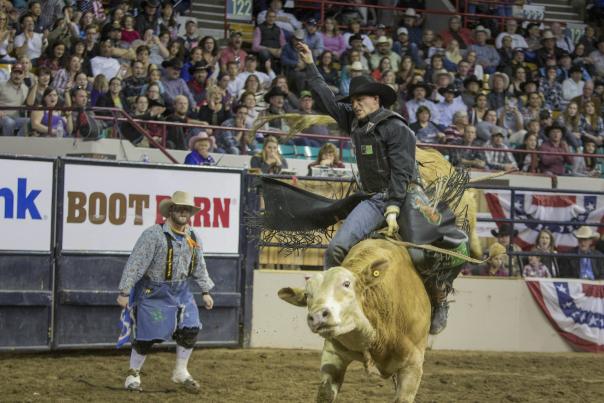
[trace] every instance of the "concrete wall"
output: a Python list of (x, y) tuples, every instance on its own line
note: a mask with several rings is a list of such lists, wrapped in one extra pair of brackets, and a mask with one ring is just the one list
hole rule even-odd
[[(524, 281), (519, 279), (466, 278), (457, 279), (455, 283), (457, 291), (453, 298), (455, 302), (451, 304), (448, 327), (443, 333), (431, 339), (432, 348), (436, 349), (533, 352), (566, 352), (572, 350), (553, 329), (533, 299)], [(305, 322), (306, 310), (284, 303), (277, 296), (278, 289), (285, 286), (304, 287), (304, 276), (313, 273), (302, 271), (260, 271), (254, 273), (254, 287), (251, 347), (322, 349), (322, 339), (310, 332)]]

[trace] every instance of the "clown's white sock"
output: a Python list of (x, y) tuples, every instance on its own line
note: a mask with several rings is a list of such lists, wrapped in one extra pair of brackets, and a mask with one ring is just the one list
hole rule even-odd
[(192, 348), (185, 348), (181, 346), (177, 345), (176, 350), (176, 364), (174, 372), (174, 378), (181, 380), (188, 378), (190, 375), (187, 369), (188, 362), (193, 350)]
[(139, 371), (142, 367), (146, 358), (146, 355), (141, 355), (134, 349), (131, 350), (130, 364), (130, 368)]

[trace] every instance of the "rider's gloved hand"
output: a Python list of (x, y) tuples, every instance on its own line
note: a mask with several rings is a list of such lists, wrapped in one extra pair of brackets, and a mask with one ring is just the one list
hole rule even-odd
[(387, 235), (393, 237), (399, 230), (399, 226), (397, 221), (400, 210), (398, 206), (391, 205), (386, 208), (385, 215), (386, 222), (388, 226)]

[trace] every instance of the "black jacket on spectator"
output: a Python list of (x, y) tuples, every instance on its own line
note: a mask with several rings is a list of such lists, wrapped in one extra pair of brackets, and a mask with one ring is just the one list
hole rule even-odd
[[(563, 258), (559, 259), (560, 273), (560, 277), (565, 278), (579, 278), (580, 274), (580, 258), (575, 258), (572, 257), (568, 258)], [(604, 259), (590, 259), (594, 276), (596, 280), (600, 279), (604, 279)], [(604, 255), (597, 250), (593, 250), (584, 255), (587, 257), (592, 256), (600, 256), (604, 257)], [(568, 253), (579, 253), (577, 247)]]
[(220, 126), (222, 122), (226, 121), (227, 119), (231, 118), (231, 113), (223, 107), (220, 111), (216, 112), (206, 105), (199, 110), (195, 119), (207, 122), (211, 125)]
[[(187, 127), (177, 126), (169, 126), (167, 130), (166, 140), (166, 144), (167, 148), (182, 150), (186, 150), (186, 141), (185, 136), (187, 131)], [(167, 116), (166, 121), (168, 122), (187, 123), (188, 118), (184, 118), (180, 117), (175, 114)]]
[(258, 26), (261, 34), (261, 38), (260, 45), (265, 47), (272, 48), (281, 48), (280, 39), (281, 29), (275, 24), (271, 27), (267, 26), (266, 21)]

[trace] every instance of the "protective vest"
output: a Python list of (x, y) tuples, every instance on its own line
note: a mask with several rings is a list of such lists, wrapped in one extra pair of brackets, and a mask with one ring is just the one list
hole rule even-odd
[(265, 23), (261, 23), (259, 27), (261, 35), (261, 41), (260, 45), (270, 48), (281, 48), (280, 41), (280, 35), (281, 29), (275, 24), (269, 28)]
[(357, 118), (353, 119), (351, 130), (351, 137), (355, 150), (357, 165), (359, 172), (362, 189), (366, 192), (373, 193), (385, 192), (389, 187), (390, 177), (391, 173), (390, 166), (384, 145), (376, 129), (378, 125), (388, 119), (398, 119), (406, 124), (405, 119), (398, 114), (386, 109), (382, 108), (376, 114), (373, 114), (361, 127)]
[[(164, 233), (167, 241), (167, 250), (165, 272), (165, 280), (168, 281), (172, 280), (173, 272), (173, 246), (171, 237), (168, 233)], [(197, 249), (193, 248), (191, 259), (188, 269), (188, 278), (192, 275), (196, 262), (196, 250)], [(193, 241), (196, 242), (196, 238), (195, 233), (191, 232), (190, 236)]]

